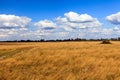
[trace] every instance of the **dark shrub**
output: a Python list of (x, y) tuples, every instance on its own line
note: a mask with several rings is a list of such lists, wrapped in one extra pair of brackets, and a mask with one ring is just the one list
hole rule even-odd
[(112, 43), (108, 40), (103, 40), (101, 44), (110, 44)]

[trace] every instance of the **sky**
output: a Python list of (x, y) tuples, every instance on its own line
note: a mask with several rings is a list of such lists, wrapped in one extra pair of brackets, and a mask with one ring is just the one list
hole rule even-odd
[(115, 38), (120, 37), (120, 25), (119, 27), (120, 21), (120, 9), (119, 4), (120, 6), (120, 0), (0, 0), (0, 39), (1, 41), (6, 40), (21, 40), (21, 39), (25, 40), (29, 39), (33, 40), (46, 39), (59, 39), (78, 38), (94, 39), (107, 38)]

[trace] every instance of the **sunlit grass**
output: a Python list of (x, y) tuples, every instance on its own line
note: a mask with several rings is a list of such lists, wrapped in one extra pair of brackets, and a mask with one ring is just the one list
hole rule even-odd
[(13, 45), (5, 43), (7, 45), (0, 45), (0, 80), (120, 80), (120, 42), (112, 42), (112, 44), (99, 44), (102, 42), (62, 42), (56, 43), (58, 42), (53, 43), (47, 42), (45, 43), (13, 43)]

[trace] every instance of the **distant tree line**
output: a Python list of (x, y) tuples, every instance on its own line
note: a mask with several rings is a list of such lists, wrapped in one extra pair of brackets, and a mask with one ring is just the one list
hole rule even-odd
[(79, 38), (73, 39), (65, 39), (61, 40), (63, 39), (50, 40), (41, 39), (39, 40), (28, 40), (30, 39), (26, 40), (20, 40), (6, 41), (0, 41), (1, 42), (60, 42), (73, 41), (100, 41), (107, 40), (116, 41), (120, 41), (120, 37), (116, 38), (106, 39), (103, 38), (99, 39), (83, 39)]

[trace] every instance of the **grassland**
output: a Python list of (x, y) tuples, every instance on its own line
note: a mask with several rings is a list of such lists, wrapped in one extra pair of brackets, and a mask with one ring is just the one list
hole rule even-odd
[(100, 42), (50, 42), (40, 43), (36, 43), (32, 42), (34, 43), (0, 43), (0, 80), (120, 80), (120, 42), (112, 42), (112, 44), (100, 44)]

